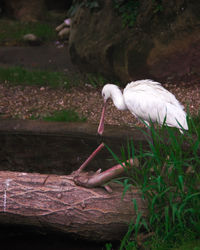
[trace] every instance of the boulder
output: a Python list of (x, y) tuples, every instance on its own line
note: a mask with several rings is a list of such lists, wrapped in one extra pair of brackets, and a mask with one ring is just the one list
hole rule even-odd
[(58, 34), (58, 37), (62, 40), (68, 40), (70, 32), (70, 28), (68, 27), (63, 28)]
[(126, 83), (132, 80), (147, 78), (151, 78), (157, 80), (163, 80), (175, 78), (181, 79), (186, 76), (200, 75), (200, 20), (199, 16), (200, 2), (192, 0), (170, 0), (161, 2), (149, 0), (142, 0), (137, 10), (135, 20), (132, 26), (123, 24), (123, 18), (113, 6), (113, 0), (102, 0), (100, 7), (94, 10), (83, 5), (79, 7), (74, 16), (71, 28), (69, 42), (69, 49), (71, 57), (73, 63), (78, 65), (81, 70), (101, 74), (108, 78), (114, 78)]
[(55, 30), (59, 33), (58, 34), (59, 39), (63, 40), (67, 40), (69, 39), (70, 29), (71, 23), (71, 19), (69, 18), (67, 19), (65, 19), (64, 22), (57, 26)]
[(29, 33), (31, 34), (27, 34), (23, 36), (23, 41), (28, 44), (33, 46), (40, 45), (41, 45), (41, 41), (42, 42), (36, 35)]

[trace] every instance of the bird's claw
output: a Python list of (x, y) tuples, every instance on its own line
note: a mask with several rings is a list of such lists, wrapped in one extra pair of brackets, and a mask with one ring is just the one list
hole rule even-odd
[(99, 169), (94, 173), (97, 174), (101, 173), (102, 169)]

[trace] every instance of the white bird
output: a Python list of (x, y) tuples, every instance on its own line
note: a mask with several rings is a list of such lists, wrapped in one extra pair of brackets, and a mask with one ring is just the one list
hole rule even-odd
[(179, 129), (182, 134), (184, 130), (188, 130), (188, 126), (186, 118), (186, 113), (183, 106), (179, 102), (174, 95), (167, 90), (159, 83), (152, 80), (146, 79), (148, 80), (142, 80), (134, 81), (128, 84), (127, 85), (122, 93), (119, 87), (113, 84), (107, 84), (103, 87), (102, 91), (102, 95), (104, 99), (104, 104), (100, 121), (98, 129), (98, 133), (101, 135), (104, 130), (104, 118), (107, 99), (111, 98), (113, 102), (117, 109), (122, 110), (128, 110), (137, 118), (144, 121), (149, 126), (149, 122), (156, 122), (161, 126), (165, 120), (165, 124), (171, 127), (175, 127)]

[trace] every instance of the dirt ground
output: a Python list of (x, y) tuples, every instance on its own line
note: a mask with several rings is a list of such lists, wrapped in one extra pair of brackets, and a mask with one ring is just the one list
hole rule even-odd
[[(21, 119), (29, 119), (32, 115), (41, 117), (51, 113), (56, 110), (67, 109), (74, 109), (82, 116), (86, 117), (88, 122), (95, 124), (98, 124), (100, 118), (102, 105), (101, 89), (95, 88), (85, 82), (84, 86), (73, 88), (69, 90), (59, 89), (53, 89), (46, 87), (39, 87), (29, 86), (25, 87), (17, 86), (10, 86), (4, 83), (0, 83), (0, 116), (3, 118), (17, 117)], [(52, 44), (35, 47), (0, 47), (0, 67), (6, 67), (16, 65), (32, 69), (40, 68), (38, 69), (66, 72), (78, 72), (76, 67), (72, 63), (66, 46), (62, 46), (62, 44), (50, 43)], [(189, 80), (186, 78), (182, 80), (176, 81), (176, 79), (167, 80), (163, 83), (163, 86), (173, 93), (182, 104), (186, 107), (188, 106), (192, 114), (196, 114), (200, 109), (200, 79), (194, 77)], [(127, 111), (118, 111), (110, 100), (110, 104), (108, 107), (105, 123), (115, 125), (125, 125), (129, 126), (142, 125)]]
[(19, 66), (24, 67), (30, 69), (39, 69), (43, 70), (62, 71), (66, 72), (69, 71), (76, 71), (76, 68), (71, 62), (68, 50), (65, 44), (59, 43), (55, 41), (51, 43), (40, 46), (12, 47), (0, 47), (0, 67)]

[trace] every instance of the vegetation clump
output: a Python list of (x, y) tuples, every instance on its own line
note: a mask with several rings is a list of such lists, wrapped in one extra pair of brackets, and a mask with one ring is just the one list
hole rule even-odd
[(114, 0), (114, 8), (121, 17), (122, 18), (122, 22), (123, 26), (133, 27), (135, 23), (139, 12), (140, 2), (139, 0), (134, 0), (124, 1)]
[(1, 68), (0, 69), (0, 81), (14, 85), (18, 84), (23, 85), (30, 85), (45, 86), (56, 87), (60, 86), (65, 87), (69, 87), (69, 80), (65, 74), (60, 72), (47, 71), (43, 70), (29, 70), (22, 67), (16, 66), (17, 67)]
[[(182, 135), (177, 133), (176, 129), (164, 126), (158, 131), (151, 127), (151, 131), (153, 142), (149, 142), (149, 150), (141, 148), (137, 152), (132, 141), (127, 145), (127, 149), (123, 148), (121, 158), (118, 157), (109, 149), (113, 156), (119, 163), (124, 162), (128, 159), (133, 158), (137, 158), (140, 162), (139, 167), (134, 168), (127, 178), (116, 180), (124, 186), (124, 192), (133, 186), (135, 186), (141, 190), (142, 194), (148, 205), (148, 216), (144, 217), (141, 211), (138, 210), (136, 200), (132, 199), (137, 216), (136, 220), (131, 222), (127, 233), (121, 242), (120, 249), (137, 249), (142, 245), (145, 249), (151, 246), (151, 249), (174, 249), (182, 244), (184, 250), (184, 244), (193, 246), (196, 241), (198, 246), (200, 239), (199, 237), (200, 233), (200, 174), (199, 168), (200, 164), (200, 115), (194, 119), (188, 116), (189, 131)], [(144, 236), (146, 242), (140, 242), (140, 238)], [(107, 249), (111, 249), (111, 245), (107, 244)]]

